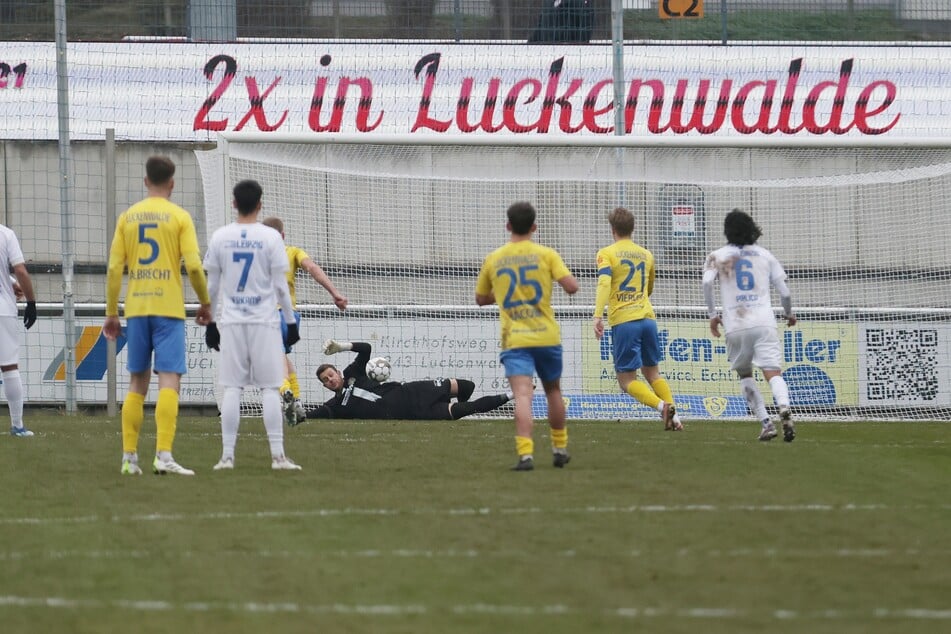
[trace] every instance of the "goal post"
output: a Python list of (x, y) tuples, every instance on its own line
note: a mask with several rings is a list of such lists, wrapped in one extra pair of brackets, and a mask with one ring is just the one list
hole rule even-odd
[[(452, 376), (474, 380), (479, 394), (505, 391), (504, 371), (498, 361), (498, 322), (496, 308), (474, 306), (475, 281), (484, 256), (507, 240), (505, 209), (516, 200), (532, 201), (539, 213), (536, 241), (557, 249), (580, 282), (581, 291), (569, 297), (556, 288), (552, 299), (562, 328), (565, 364), (562, 382), (570, 418), (651, 420), (657, 415), (620, 393), (611, 364), (609, 337), (596, 341), (591, 326), (596, 280), (595, 253), (612, 241), (606, 213), (621, 205), (635, 214), (634, 240), (655, 253), (658, 273), (653, 297), (664, 353), (661, 365), (684, 418), (748, 418), (747, 408), (726, 360), (724, 341), (709, 336), (700, 283), (704, 255), (723, 244), (722, 217), (735, 206), (749, 211), (765, 232), (759, 243), (773, 251), (787, 270), (799, 324), (791, 330), (780, 324), (785, 373), (796, 415), (805, 419), (951, 419), (951, 256), (946, 247), (951, 237), (951, 148), (936, 142), (872, 139), (778, 141), (762, 138), (504, 137), (446, 137), (411, 135), (292, 135), (223, 133), (215, 150), (197, 152), (205, 193), (206, 235), (231, 219), (230, 189), (244, 177), (260, 181), (264, 190), (262, 216), (277, 215), (285, 222), (286, 243), (303, 248), (351, 301), (347, 312), (336, 311), (327, 293), (308, 276), (297, 278), (297, 302), (303, 314), (302, 340), (293, 353), (305, 400), (318, 403), (331, 395), (318, 384), (313, 371), (324, 361), (346, 366), (350, 355), (323, 356), (320, 347), (325, 338), (370, 341), (376, 354), (390, 357), (395, 381)], [(536, 415), (545, 416), (544, 398), (536, 395)]]

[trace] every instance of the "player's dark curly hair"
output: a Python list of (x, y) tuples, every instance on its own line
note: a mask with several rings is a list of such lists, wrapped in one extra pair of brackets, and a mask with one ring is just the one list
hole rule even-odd
[(724, 233), (727, 240), (730, 244), (740, 246), (751, 245), (755, 243), (762, 234), (762, 229), (758, 226), (750, 215), (738, 208), (735, 208), (726, 215), (724, 222)]

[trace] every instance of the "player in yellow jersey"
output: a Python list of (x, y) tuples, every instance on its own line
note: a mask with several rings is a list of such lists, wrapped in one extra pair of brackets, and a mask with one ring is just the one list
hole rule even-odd
[[(655, 273), (654, 257), (650, 251), (632, 241), (634, 215), (624, 207), (617, 207), (608, 216), (614, 243), (597, 251), (598, 285), (596, 295), (593, 326), (595, 336), (601, 340), (605, 331), (603, 317), (606, 306), (612, 337), (612, 353), (617, 379), (621, 389), (640, 402), (658, 411), (667, 430), (682, 430), (683, 426), (676, 412), (670, 387), (659, 371), (661, 352), (655, 315), (650, 299), (654, 287)], [(647, 384), (636, 379), (638, 368), (642, 372)]]
[(552, 283), (557, 282), (567, 294), (575, 294), (578, 289), (578, 282), (555, 249), (535, 243), (531, 238), (537, 229), (535, 208), (529, 202), (515, 202), (507, 211), (510, 241), (487, 256), (479, 273), (475, 294), (476, 303), (481, 306), (497, 303), (499, 307), (501, 331), (501, 359), (515, 399), (516, 450), (520, 460), (512, 470), (527, 471), (534, 469), (532, 428), (534, 423), (532, 410), (533, 376), (537, 373), (545, 390), (553, 451), (553, 466), (560, 468), (568, 464), (566, 414), (560, 384), (563, 365), (560, 329), (551, 306)]
[[(348, 302), (347, 297), (340, 293), (322, 268), (301, 248), (285, 244), (285, 249), (289, 262), (289, 269), (287, 273), (287, 280), (296, 323), (299, 329), (301, 318), (297, 308), (295, 283), (297, 270), (304, 270), (332, 296), (335, 306), (342, 311), (346, 309)], [(285, 404), (284, 419), (290, 425), (298, 424), (306, 419), (306, 411), (300, 400), (300, 389), (295, 367), (289, 356), (293, 346), (284, 344), (285, 359), (285, 379), (280, 389)], [(279, 218), (271, 216), (263, 219), (261, 223), (276, 230), (285, 238), (283, 221)], [(282, 320), (282, 331), (286, 343), (286, 326)]]
[(204, 326), (211, 321), (210, 300), (193, 221), (189, 213), (169, 200), (174, 184), (175, 165), (168, 157), (152, 156), (147, 160), (145, 181), (148, 197), (127, 209), (118, 219), (108, 263), (106, 317), (102, 331), (109, 340), (117, 339), (121, 331), (118, 308), (124, 269), (129, 271), (124, 311), (127, 324), (127, 366), (130, 373), (130, 383), (121, 414), (123, 445), (122, 474), (142, 474), (137, 455), (138, 438), (144, 417), (144, 402), (154, 370), (158, 376), (159, 393), (155, 409), (157, 437), (153, 472), (159, 474), (195, 475), (193, 471), (178, 464), (171, 454), (177, 423), (181, 375), (186, 373), (184, 289), (181, 272), (182, 260), (200, 304), (195, 322)]

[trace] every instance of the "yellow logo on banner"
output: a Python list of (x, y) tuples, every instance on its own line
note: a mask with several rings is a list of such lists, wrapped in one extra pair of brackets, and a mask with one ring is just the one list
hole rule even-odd
[[(856, 325), (833, 322), (804, 322), (791, 329), (784, 328), (779, 331), (783, 370), (791, 391), (818, 404), (854, 405), (858, 403), (858, 339)], [(711, 415), (717, 416), (720, 402), (701, 400), (707, 397), (734, 397), (739, 394), (738, 379), (728, 360), (725, 339), (711, 337), (707, 320), (661, 320), (658, 324), (658, 338), (663, 355), (659, 365), (661, 373), (677, 397), (696, 396), (696, 407), (705, 407)], [(586, 333), (582, 340), (583, 364), (583, 391), (589, 394), (618, 394), (618, 387), (613, 365), (611, 331), (607, 330), (600, 341)], [(754, 375), (768, 391), (760, 372)]]
[(719, 417), (725, 412), (728, 405), (728, 400), (723, 397), (707, 397), (703, 399), (704, 407), (709, 414), (714, 417)]
[(659, 16), (661, 19), (684, 18), (703, 18), (703, 0), (659, 0)]

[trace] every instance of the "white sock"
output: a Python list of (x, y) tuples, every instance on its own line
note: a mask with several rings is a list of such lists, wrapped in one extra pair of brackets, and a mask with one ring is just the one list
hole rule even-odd
[(777, 406), (789, 406), (790, 402), (789, 397), (788, 387), (783, 377), (778, 375), (769, 380), (770, 387), (773, 395), (774, 401)]
[(504, 393), (508, 400), (510, 401), (514, 399), (514, 393), (511, 389), (509, 390), (508, 390)]
[(661, 400), (657, 407), (657, 411), (662, 414), (663, 414), (663, 410), (665, 403), (663, 400)]
[(751, 412), (759, 420), (768, 419), (768, 414), (766, 410), (764, 400), (752, 376), (740, 379), (741, 386), (743, 389), (743, 394), (747, 402)]
[(225, 387), (221, 402), (222, 455), (222, 459), (229, 458), (234, 459), (236, 442), (240, 423), (240, 403), (242, 388), (234, 387)]
[(137, 464), (138, 460), (137, 453), (133, 452), (123, 452), (123, 461), (126, 461)]
[(262, 402), (263, 418), (272, 456), (276, 458), (284, 455), (283, 434), (283, 417), (281, 405), (281, 397), (277, 388), (266, 388), (262, 390)]
[(214, 395), (216, 403), (217, 408), (220, 416), (222, 405), (224, 393), (224, 387), (219, 384), (215, 380), (214, 391)]
[(4, 391), (10, 414), (12, 427), (23, 428), (23, 416), (24, 394), (21, 378), (18, 369), (2, 372), (2, 378)]

